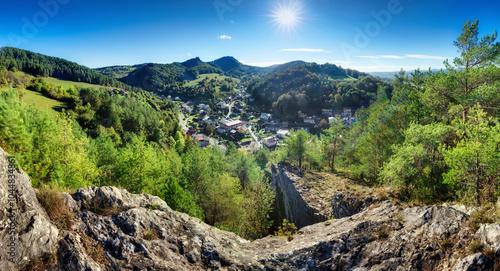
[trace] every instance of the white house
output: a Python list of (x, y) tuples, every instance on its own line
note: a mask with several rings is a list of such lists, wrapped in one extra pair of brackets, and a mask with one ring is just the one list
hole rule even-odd
[(279, 130), (277, 133), (277, 137), (281, 138), (282, 139), (289, 135), (289, 131), (287, 130)]

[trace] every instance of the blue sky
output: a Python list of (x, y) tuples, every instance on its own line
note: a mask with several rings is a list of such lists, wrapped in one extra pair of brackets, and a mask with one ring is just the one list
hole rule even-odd
[(126, 65), (150, 62), (161, 63), (181, 62), (196, 56), (207, 62), (223, 56), (233, 56), (246, 64), (263, 66), (297, 60), (322, 63), (328, 62), (364, 71), (397, 71), (401, 68), (408, 70), (418, 68), (441, 68), (443, 60), (457, 56), (453, 42), (459, 35), (462, 27), (467, 20), (479, 19), (480, 35), (492, 33), (496, 29), (500, 30), (500, 4), (497, 0), (477, 1), (384, 0), (380, 1), (332, 0), (190, 0), (178, 1), (162, 0), (122, 1), (70, 0), (2, 0), (2, 15), (0, 19), (0, 46), (11, 46), (60, 57), (94, 68), (113, 65)]

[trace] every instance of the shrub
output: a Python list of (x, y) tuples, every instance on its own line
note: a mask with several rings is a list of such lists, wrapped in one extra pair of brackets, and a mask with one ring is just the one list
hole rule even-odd
[(297, 231), (297, 227), (293, 224), (295, 223), (291, 223), (285, 219), (283, 219), (283, 221), (282, 226), (278, 227), (278, 231), (276, 232), (275, 233), (276, 236), (287, 236), (289, 241), (293, 240), (293, 236)]

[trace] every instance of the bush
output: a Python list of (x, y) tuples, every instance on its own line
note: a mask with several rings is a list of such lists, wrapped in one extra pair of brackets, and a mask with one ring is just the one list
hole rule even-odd
[(285, 219), (283, 219), (283, 221), (282, 226), (278, 227), (278, 232), (275, 232), (275, 235), (278, 236), (287, 236), (289, 241), (293, 240), (293, 236), (297, 231), (297, 227), (293, 224), (295, 223), (291, 223)]

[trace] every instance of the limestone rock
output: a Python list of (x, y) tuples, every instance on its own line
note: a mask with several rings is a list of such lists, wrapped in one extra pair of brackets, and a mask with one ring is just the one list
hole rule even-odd
[(331, 202), (332, 216), (335, 218), (341, 218), (351, 216), (359, 212), (365, 208), (371, 205), (375, 201), (372, 197), (368, 197), (363, 200), (361, 200), (353, 196), (346, 192), (337, 191), (332, 194)]
[(477, 253), (472, 255), (459, 259), (452, 269), (452, 271), (474, 271), (491, 270), (492, 266), (491, 259), (490, 261), (487, 257), (480, 253)]
[(497, 251), (499, 251), (500, 249), (500, 226), (497, 222), (492, 224), (481, 224), (475, 235), (475, 237), (488, 247), (492, 248)]
[[(7, 158), (9, 156), (4, 150), (0, 148), (0, 270), (19, 270), (28, 263), (31, 259), (40, 257), (52, 253), (56, 250), (59, 231), (51, 222), (44, 208), (39, 204), (34, 190), (31, 186), (31, 181), (27, 174), (21, 170), (16, 170), (13, 173), (9, 172), (9, 162)], [(10, 183), (9, 180), (15, 180)], [(12, 259), (13, 263), (8, 259)], [(13, 175), (13, 178), (8, 176)]]

